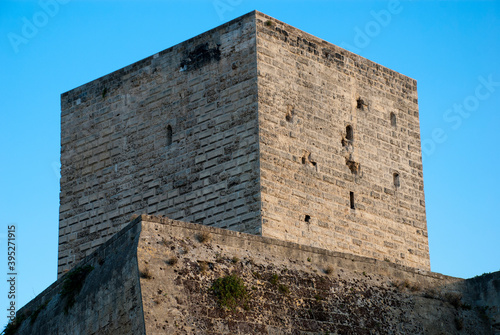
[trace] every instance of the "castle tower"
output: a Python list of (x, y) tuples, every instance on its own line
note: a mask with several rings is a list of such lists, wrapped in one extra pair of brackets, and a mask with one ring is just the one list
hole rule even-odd
[(164, 215), (173, 219), (210, 225), (393, 262), (422, 269), (430, 269), (425, 209), (416, 81), (258, 12), (252, 12), (145, 59), (62, 94), (60, 226), (58, 274), (62, 274), (120, 230), (134, 214)]

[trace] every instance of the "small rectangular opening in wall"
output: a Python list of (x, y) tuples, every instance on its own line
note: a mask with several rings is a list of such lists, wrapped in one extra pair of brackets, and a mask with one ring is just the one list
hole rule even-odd
[(350, 207), (351, 209), (355, 209), (354, 200), (354, 192), (350, 192)]
[(400, 182), (399, 175), (398, 173), (394, 173), (393, 175), (393, 179), (394, 185), (396, 188), (400, 187)]

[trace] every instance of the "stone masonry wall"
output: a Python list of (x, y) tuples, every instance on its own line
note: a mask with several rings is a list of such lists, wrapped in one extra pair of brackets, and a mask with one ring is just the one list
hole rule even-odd
[[(263, 220), (262, 234), (295, 242), (389, 261), (423, 269), (430, 269), (423, 183), (417, 91), (416, 81), (306, 33), (261, 13), (257, 13), (257, 50), (262, 214)], [(352, 130), (352, 136), (346, 133), (349, 126)], [(351, 205), (351, 192), (355, 203)]]
[[(320, 249), (260, 236), (256, 236), (161, 218), (143, 216), (141, 234), (137, 252), (140, 271), (148, 275), (141, 278), (141, 287), (146, 334), (362, 334), (493, 334), (490, 320), (479, 307), (472, 305), (462, 299), (464, 280), (368, 258)], [(215, 280), (231, 274), (241, 278), (248, 291), (248, 300), (232, 309), (221, 306), (211, 288)], [(500, 299), (492, 299), (490, 306), (500, 306)]]
[(460, 289), (463, 294), (463, 299), (470, 304), (482, 309), (484, 312), (483, 316), (487, 317), (491, 323), (496, 335), (500, 335), (500, 272), (494, 272), (471, 278), (461, 283)]
[[(316, 334), (498, 334), (498, 312), (500, 304), (500, 272), (465, 280), (369, 258), (296, 244), (291, 242), (157, 217), (142, 215), (77, 265), (75, 270), (90, 265), (94, 268), (82, 281), (82, 289), (74, 294), (75, 302), (65, 313), (66, 298), (61, 296), (62, 287), (74, 270), (57, 281), (18, 312), (19, 329), (14, 334), (91, 334)], [(248, 293), (246, 301), (237, 304), (231, 309), (220, 304), (212, 288), (215, 281), (229, 275), (240, 278)]]
[(185, 42), (66, 93), (62, 95), (61, 172), (59, 259), (58, 273), (62, 274), (122, 228), (131, 215), (141, 213), (167, 215), (171, 218), (283, 239), (289, 241), (381, 259), (422, 269), (430, 269), (425, 213), (416, 85), (414, 80), (355, 55), (258, 12), (253, 12)]
[[(141, 225), (131, 224), (126, 227), (90, 256), (81, 261), (76, 268), (84, 268), (89, 265), (93, 268), (84, 279), (76, 277), (73, 281), (71, 287), (81, 281), (82, 286), (80, 291), (74, 290), (66, 297), (60, 296), (65, 284), (68, 280), (68, 275), (60, 278), (17, 312), (18, 320), (24, 320), (15, 334), (20, 335), (60, 335), (73, 334), (90, 335), (113, 334), (145, 334), (145, 327), (143, 315), (137, 257), (137, 249), (140, 233)], [(65, 311), (68, 300), (73, 295), (75, 303)]]
[(173, 218), (252, 233), (260, 233), (257, 140), (257, 109), (255, 35), (255, 21), (251, 13), (180, 44), (63, 94), (61, 98), (62, 109), (60, 222), (58, 275), (64, 273), (121, 229), (134, 213), (163, 214)]

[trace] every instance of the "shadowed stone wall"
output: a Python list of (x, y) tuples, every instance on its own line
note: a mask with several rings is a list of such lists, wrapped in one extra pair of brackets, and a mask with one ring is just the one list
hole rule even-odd
[(177, 219), (252, 233), (260, 234), (257, 138), (257, 101), (255, 39), (255, 22), (253, 14), (249, 14), (159, 53), (63, 94), (61, 98), (62, 107), (60, 223), (58, 275), (64, 273), (123, 227), (133, 213), (162, 214)]
[(465, 300), (470, 304), (478, 307), (489, 320), (494, 328), (496, 334), (500, 334), (500, 272), (496, 272), (474, 277), (463, 282), (460, 289), (463, 293), (464, 300)]
[[(115, 334), (145, 334), (145, 328), (137, 259), (137, 247), (140, 235), (141, 225), (131, 224), (115, 235), (91, 255), (82, 260), (73, 270), (55, 282), (17, 312), (17, 318), (23, 321), (16, 334), (43, 335), (83, 334), (88, 335)], [(70, 279), (78, 269), (88, 269), (87, 276), (74, 276)], [(62, 295), (65, 286), (69, 287), (68, 294)], [(74, 299), (74, 304), (68, 303), (70, 299)], [(82, 288), (77, 288), (80, 283)]]

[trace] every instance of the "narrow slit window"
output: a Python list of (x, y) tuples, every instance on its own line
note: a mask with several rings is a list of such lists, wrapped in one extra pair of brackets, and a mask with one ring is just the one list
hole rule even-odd
[(351, 125), (348, 125), (346, 128), (346, 138), (347, 140), (352, 142), (353, 140), (353, 129)]
[(396, 115), (392, 112), (391, 111), (390, 118), (391, 126), (396, 127), (397, 125)]
[(399, 173), (395, 173), (393, 174), (393, 178), (394, 186), (397, 188), (401, 187), (400, 186), (400, 180)]
[(167, 136), (166, 145), (169, 146), (172, 144), (172, 128), (169, 124), (167, 127)]
[(351, 209), (355, 209), (354, 198), (354, 192), (350, 192), (350, 207)]

